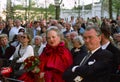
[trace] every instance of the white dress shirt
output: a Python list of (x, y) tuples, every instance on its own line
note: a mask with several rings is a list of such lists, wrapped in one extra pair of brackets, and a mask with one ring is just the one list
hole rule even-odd
[(12, 27), (9, 33), (9, 41), (12, 41), (14, 37), (14, 36), (18, 34), (19, 29), (24, 28), (20, 26), (18, 27)]
[[(21, 47), (20, 52), (21, 57), (17, 60), (17, 64), (18, 63), (24, 62), (25, 59), (31, 56), (34, 56), (34, 51), (32, 46), (30, 45), (26, 46), (28, 47), (22, 49)], [(12, 60), (16, 57), (18, 57), (18, 53), (20, 45), (19, 44), (16, 48), (16, 51), (15, 52), (10, 59), (11, 60)]]
[[(77, 67), (80, 67), (80, 65), (75, 66), (72, 68), (72, 72), (75, 72), (75, 70)], [(95, 53), (100, 47), (97, 48), (94, 50), (91, 51), (91, 54)], [(84, 58), (87, 56), (84, 57), (83, 59), (80, 63), (81, 64), (82, 61), (84, 60)], [(91, 55), (92, 56), (92, 55)]]
[(106, 44), (102, 45), (102, 49), (106, 49), (107, 47), (110, 43), (110, 42), (109, 40)]

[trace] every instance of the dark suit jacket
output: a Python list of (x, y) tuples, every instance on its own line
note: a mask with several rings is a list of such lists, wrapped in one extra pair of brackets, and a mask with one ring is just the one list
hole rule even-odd
[(3, 59), (9, 59), (15, 51), (16, 48), (13, 46), (9, 45), (9, 47), (7, 47), (4, 54), (3, 53), (2, 47), (0, 47), (0, 58)]
[(6, 27), (5, 27), (2, 32), (3, 34), (7, 34), (9, 38), (9, 32), (10, 30)]
[(87, 52), (88, 52), (86, 47), (85, 46), (84, 44), (82, 47), (81, 45), (80, 49), (79, 47), (80, 51), (76, 51), (75, 53), (75, 48), (73, 48), (72, 47), (71, 52), (73, 56), (73, 65), (79, 65), (81, 61), (84, 57), (86, 54), (87, 56)]
[(4, 54), (1, 46), (0, 47), (0, 67), (4, 67), (9, 66), (10, 62), (9, 59), (15, 51), (16, 48), (14, 46), (8, 45), (10, 46), (5, 49), (5, 53)]
[[(80, 76), (84, 78), (81, 82), (109, 82), (111, 73), (112, 73), (113, 67), (113, 63), (112, 58), (113, 54), (110, 52), (106, 50), (102, 50), (101, 48), (97, 50), (87, 61), (83, 66), (80, 66), (75, 69), (74, 75), (76, 75)], [(73, 78), (71, 77), (67, 77), (68, 75), (69, 74), (65, 74), (63, 77), (66, 81), (66, 77), (69, 78)], [(94, 60), (94, 63), (90, 64), (90, 62), (93, 62)], [(68, 82), (67, 80), (66, 82)]]
[(119, 64), (120, 66), (120, 50), (111, 43), (107, 46), (106, 50), (108, 50), (113, 53), (113, 58), (114, 62), (113, 60), (115, 67), (115, 71), (117, 69), (116, 66), (117, 68)]
[(79, 49), (81, 50), (76, 52), (75, 51), (74, 52), (75, 48), (73, 48), (72, 47), (71, 52), (73, 56), (73, 65), (66, 70), (63, 75), (63, 79), (64, 78), (66, 82), (75, 82), (73, 80), (76, 76), (76, 74), (71, 71), (73, 66), (78, 65), (79, 65), (82, 60), (84, 57), (84, 56), (88, 54), (87, 51), (86, 47), (85, 46), (84, 44), (83, 47), (82, 45)]
[(111, 77), (111, 82), (120, 82), (120, 73), (119, 75), (120, 71), (118, 72), (116, 72), (118, 68), (118, 65), (120, 65), (120, 50), (111, 43), (107, 46), (106, 50), (108, 50), (113, 53), (113, 57), (114, 67), (113, 73)]

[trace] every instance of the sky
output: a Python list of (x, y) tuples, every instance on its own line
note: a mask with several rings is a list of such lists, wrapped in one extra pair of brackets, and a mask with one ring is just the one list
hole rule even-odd
[[(75, 6), (75, 2), (76, 2), (76, 6), (78, 6), (78, 1), (80, 1), (80, 5), (84, 5), (82, 4), (86, 5), (92, 3), (92, 1), (97, 2), (101, 1), (99, 0), (63, 0), (61, 5), (61, 7), (64, 8), (70, 9), (74, 7)], [(45, 1), (46, 1), (47, 5), (51, 3), (54, 4), (54, 0), (53, 0), (35, 0), (39, 2), (37, 3), (42, 6), (45, 6)], [(6, 1), (8, 0), (0, 0), (0, 13), (1, 11), (1, 10), (5, 9)], [(13, 2), (18, 1), (21, 1), (19, 0), (12, 0)], [(64, 5), (64, 7), (62, 5), (63, 3)], [(21, 0), (23, 1), (25, 0)], [(16, 3), (17, 3), (18, 2), (16, 2)]]

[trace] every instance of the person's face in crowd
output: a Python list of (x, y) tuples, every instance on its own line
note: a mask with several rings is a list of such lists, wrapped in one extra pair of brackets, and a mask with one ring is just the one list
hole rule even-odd
[(43, 31), (45, 33), (47, 29), (45, 28), (47, 27), (43, 27), (42, 29), (42, 33)]
[(42, 36), (42, 42), (45, 43), (46, 43), (46, 36)]
[(68, 30), (68, 32), (71, 28), (70, 24), (67, 24), (66, 22), (66, 30)]
[(6, 26), (6, 23), (4, 21), (3, 23), (3, 28), (7, 27)]
[(30, 24), (29, 22), (26, 26), (26, 28), (30, 28)]
[(13, 25), (13, 20), (12, 19), (8, 19), (8, 24), (11, 28)]
[(61, 19), (61, 22), (64, 23), (64, 19)]
[(119, 43), (118, 41), (117, 46), (120, 50), (120, 42)]
[(70, 33), (71, 40), (75, 39), (74, 38), (75, 36), (76, 38), (77, 34), (73, 32)]
[(118, 16), (117, 19), (120, 20), (120, 16)]
[(0, 30), (4, 29), (3, 28), (3, 23), (0, 23)]
[(15, 25), (16, 23), (17, 28), (18, 27), (21, 25), (21, 21), (20, 20), (16, 20)]
[(67, 35), (66, 33), (66, 38), (67, 40), (71, 40), (71, 37), (69, 32)]
[(2, 46), (6, 46), (8, 43), (8, 41), (7, 37), (4, 37), (0, 39), (0, 41)]
[(40, 45), (42, 41), (40, 38), (36, 37), (35, 40), (35, 45)]
[(73, 46), (76, 48), (80, 48), (81, 44), (80, 45), (79, 41), (75, 40), (73, 40)]
[(115, 41), (120, 42), (120, 34), (114, 34), (113, 37)]
[(60, 42), (60, 36), (58, 36), (57, 32), (53, 30), (52, 30), (48, 32), (47, 35), (47, 41), (49, 45), (54, 47), (58, 45)]
[(34, 23), (34, 27), (36, 28), (39, 27), (39, 23), (38, 21), (35, 25)]
[(74, 17), (72, 15), (71, 20), (74, 20)]
[(8, 22), (9, 26), (11, 24), (13, 24), (13, 20), (9, 19), (8, 18)]
[(17, 39), (20, 43), (22, 39), (21, 38), (23, 34), (19, 34), (17, 35)]
[(0, 17), (0, 21), (2, 21), (2, 17)]
[(29, 41), (29, 40), (26, 34), (24, 34), (21, 36), (21, 40), (20, 40), (22, 44), (30, 42)]
[(78, 27), (76, 25), (72, 28), (74, 28), (74, 31), (78, 31)]
[(98, 36), (98, 35), (94, 29), (91, 29), (87, 31), (86, 30), (83, 36), (84, 38), (85, 44), (89, 51), (90, 50), (91, 51), (99, 47), (100, 46), (101, 36)]

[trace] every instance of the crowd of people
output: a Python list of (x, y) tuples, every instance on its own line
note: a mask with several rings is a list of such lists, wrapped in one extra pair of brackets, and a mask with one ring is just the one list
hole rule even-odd
[[(81, 82), (120, 82), (120, 16), (118, 16), (116, 20), (109, 19), (107, 18), (101, 18), (101, 19), (96, 16), (92, 18), (87, 18), (89, 19), (85, 20), (81, 17), (79, 17), (75, 19), (72, 15), (70, 21), (65, 21), (62, 17), (60, 20), (56, 20), (51, 18), (47, 21), (44, 19), (37, 20), (33, 21), (28, 21), (24, 22), (18, 19), (14, 20), (13, 19), (9, 19), (6, 21), (0, 20), (0, 59), (4, 63), (0, 63), (0, 68), (5, 67), (12, 66), (13, 69), (14, 67), (13, 73), (11, 73), (10, 78), (12, 78), (20, 80), (26, 82)], [(31, 56), (35, 56), (39, 57), (40, 63), (38, 66), (40, 70), (37, 74), (35, 72), (31, 71), (26, 71), (24, 68), (24, 61)], [(40, 78), (36, 79), (36, 74)], [(33, 70), (37, 70), (36, 66)]]

